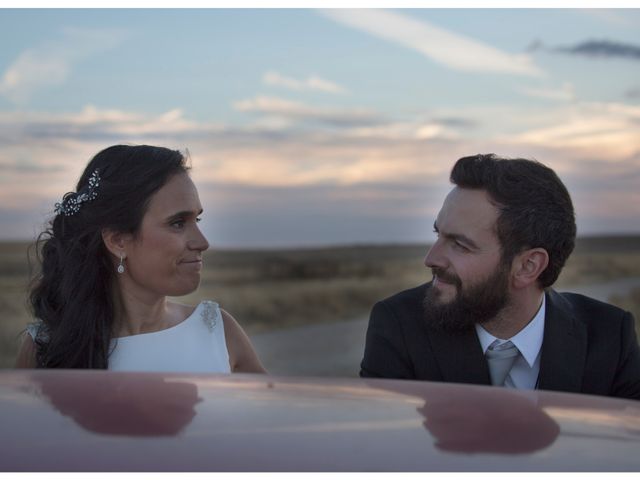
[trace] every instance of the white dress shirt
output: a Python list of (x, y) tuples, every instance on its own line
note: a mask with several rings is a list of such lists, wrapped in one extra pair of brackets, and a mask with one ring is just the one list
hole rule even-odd
[(477, 335), (481, 345), (484, 354), (489, 347), (495, 343), (497, 345), (510, 341), (517, 347), (520, 353), (509, 374), (504, 386), (519, 389), (535, 389), (537, 385), (538, 376), (540, 368), (540, 355), (544, 333), (545, 311), (546, 300), (543, 293), (541, 305), (533, 319), (519, 332), (513, 337), (506, 339), (500, 339), (487, 332), (483, 327), (478, 324), (475, 325)]

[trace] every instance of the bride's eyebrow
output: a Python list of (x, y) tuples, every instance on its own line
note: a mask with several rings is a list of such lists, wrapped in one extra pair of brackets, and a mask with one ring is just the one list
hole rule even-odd
[(171, 221), (177, 219), (186, 217), (197, 216), (201, 215), (203, 213), (203, 209), (198, 210), (200, 211), (194, 211), (186, 210), (175, 213), (167, 217), (167, 221)]

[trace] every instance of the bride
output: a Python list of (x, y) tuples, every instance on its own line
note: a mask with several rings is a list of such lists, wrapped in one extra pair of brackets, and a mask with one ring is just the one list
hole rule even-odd
[(197, 290), (203, 265), (203, 253), (210, 246), (198, 227), (202, 208), (197, 191), (189, 175), (185, 157), (179, 152), (160, 147), (117, 145), (103, 150), (90, 161), (80, 179), (75, 192), (68, 193), (56, 206), (54, 218), (38, 240), (41, 269), (30, 290), (30, 303), (36, 321), (28, 325), (16, 363), (17, 368), (85, 368), (135, 371), (210, 372), (222, 373), (239, 372), (265, 373), (247, 336), (233, 317), (212, 301), (204, 301), (195, 307), (175, 303), (167, 298), (185, 295)]

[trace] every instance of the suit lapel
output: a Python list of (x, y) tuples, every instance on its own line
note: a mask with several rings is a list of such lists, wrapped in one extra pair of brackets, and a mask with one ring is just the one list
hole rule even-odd
[(538, 388), (546, 390), (581, 392), (583, 373), (586, 358), (587, 338), (586, 326), (574, 317), (571, 304), (559, 294), (550, 288), (546, 293), (546, 304), (545, 321)]
[(428, 331), (428, 336), (431, 347), (438, 364), (439, 369), (442, 374), (442, 381), (447, 382), (479, 384), (490, 384), (488, 367), (476, 333), (474, 329), (458, 334), (453, 334), (436, 330), (426, 327)]

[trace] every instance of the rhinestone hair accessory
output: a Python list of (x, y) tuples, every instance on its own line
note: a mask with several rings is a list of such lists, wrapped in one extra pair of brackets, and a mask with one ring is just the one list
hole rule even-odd
[(83, 203), (89, 202), (95, 199), (98, 194), (97, 189), (100, 184), (99, 170), (95, 169), (89, 178), (87, 186), (83, 188), (78, 192), (73, 192), (66, 194), (61, 203), (55, 203), (55, 213), (67, 216), (73, 216), (79, 211)]

